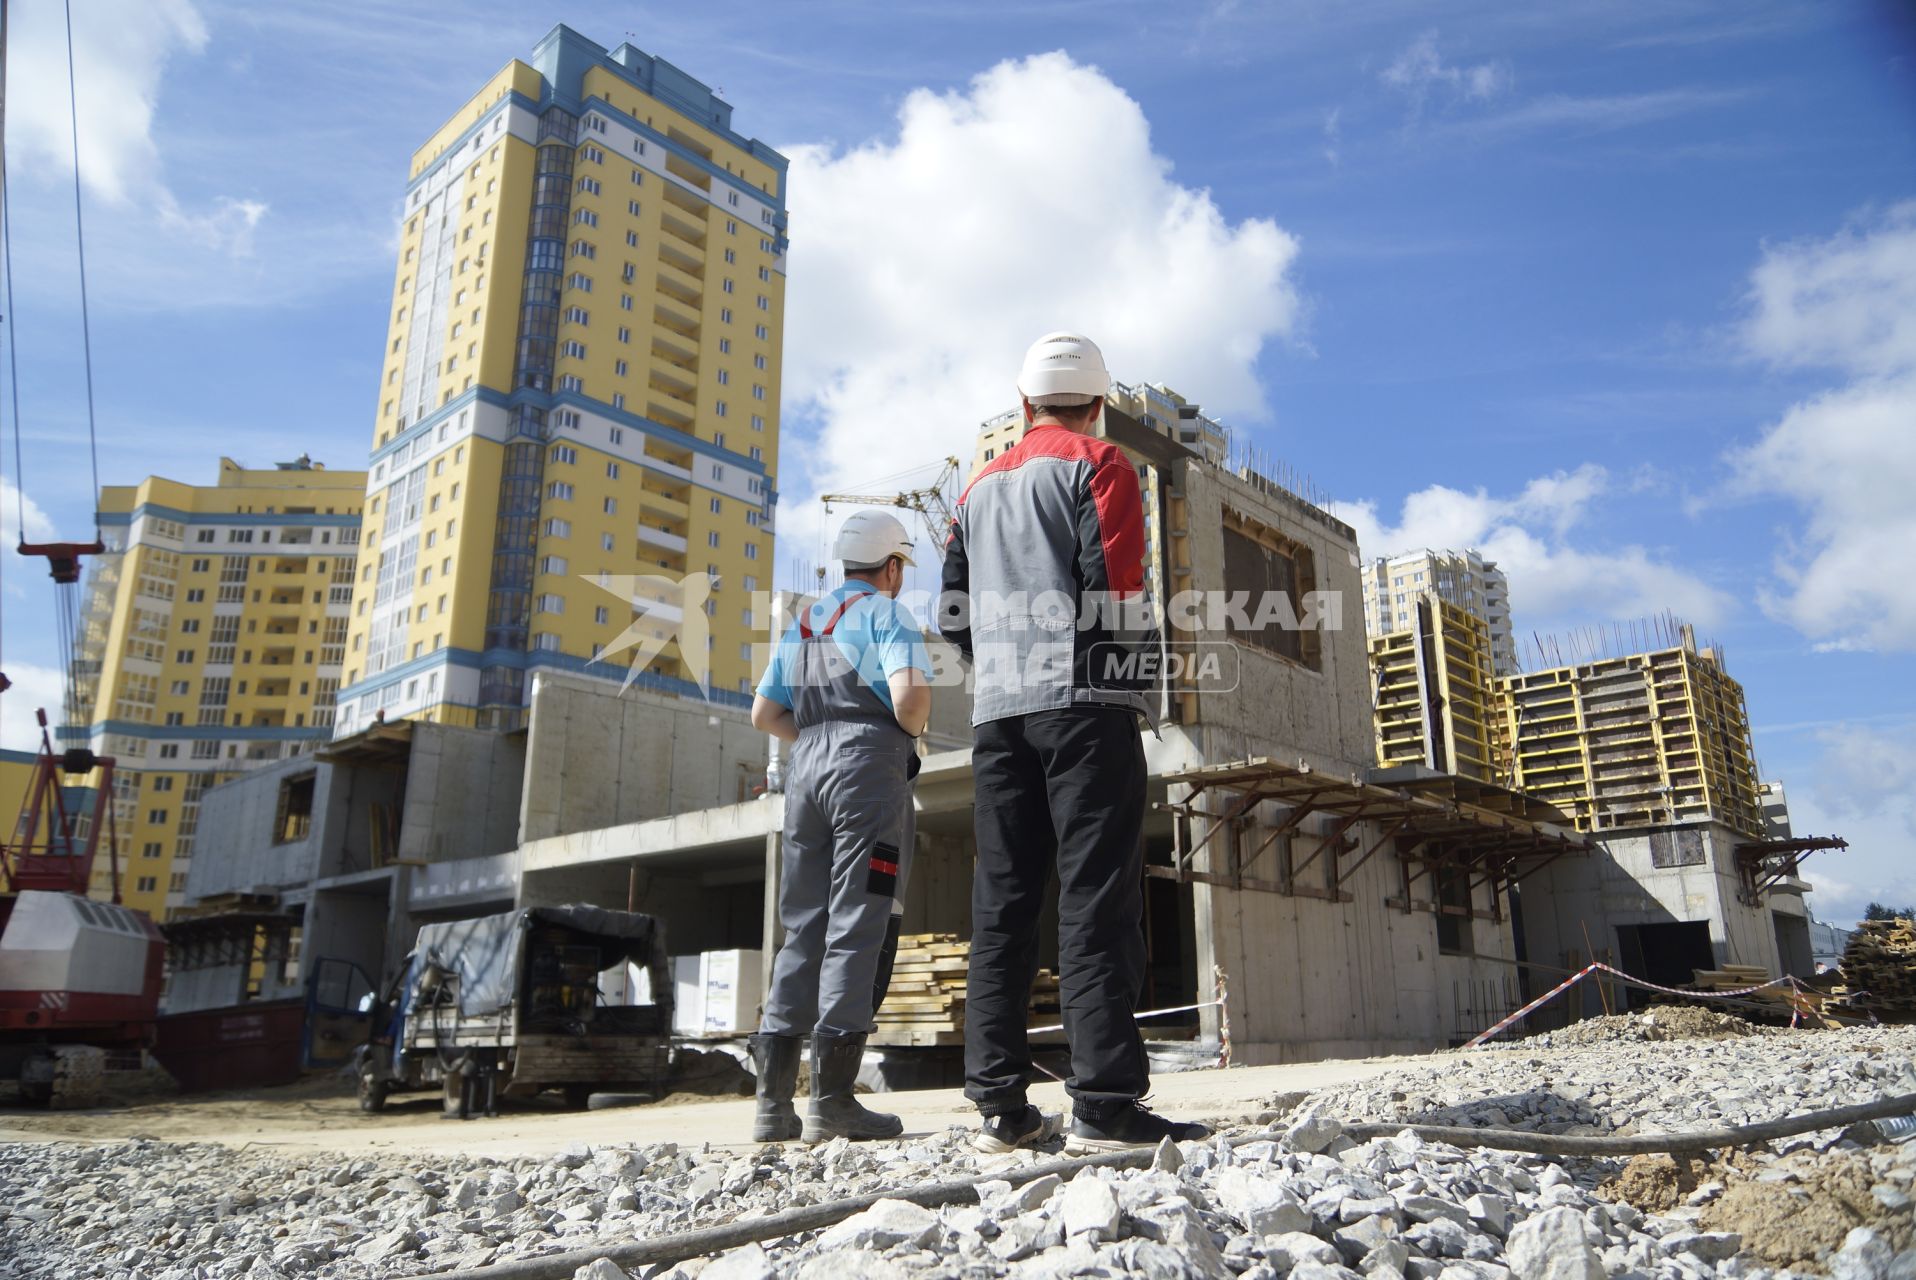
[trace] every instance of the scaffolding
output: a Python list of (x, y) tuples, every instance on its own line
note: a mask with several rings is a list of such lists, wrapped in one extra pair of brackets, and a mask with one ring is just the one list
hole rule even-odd
[(1753, 838), (1765, 834), (1752, 739), (1742, 686), (1723, 672), (1713, 650), (1695, 650), (1686, 638), (1681, 646), (1507, 677), (1496, 682), (1503, 710), (1499, 752), (1507, 761), (1508, 784), (1563, 809), (1583, 831), (1599, 832), (1714, 820)]
[(1495, 676), (1492, 638), (1487, 622), (1469, 611), (1426, 591), (1417, 599), (1415, 628), (1374, 637), (1369, 641), (1377, 760), (1380, 766), (1418, 765), (1486, 782), (1498, 781), (1501, 714)]

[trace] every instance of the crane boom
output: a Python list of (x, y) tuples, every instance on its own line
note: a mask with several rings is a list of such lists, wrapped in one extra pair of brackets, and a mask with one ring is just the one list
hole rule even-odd
[(948, 492), (957, 478), (961, 464), (957, 457), (947, 457), (933, 483), (926, 487), (889, 494), (825, 494), (820, 499), (828, 513), (833, 503), (886, 506), (917, 512), (923, 523), (935, 551), (942, 558), (946, 534), (953, 519), (953, 504)]

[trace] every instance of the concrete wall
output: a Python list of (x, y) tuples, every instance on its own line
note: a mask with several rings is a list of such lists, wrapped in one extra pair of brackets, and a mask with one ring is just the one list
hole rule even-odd
[(405, 786), (403, 815), (398, 848), (400, 860), (433, 863), (498, 854), (517, 847), (522, 787), (526, 778), (527, 736), (486, 732), (427, 723), (415, 724)]
[[(320, 864), (327, 825), (322, 818), (339, 799), (332, 794), (333, 768), (305, 757), (265, 766), (204, 792), (185, 889), (187, 901), (225, 894), (275, 892), (284, 887), (306, 883), (314, 877)], [(284, 781), (315, 773), (314, 819), (306, 839), (280, 844), (273, 843), (280, 787)]]
[[(1424, 1050), (1456, 1042), (1490, 1024), (1518, 1003), (1510, 920), (1471, 919), (1469, 956), (1440, 953), (1435, 914), (1385, 904), (1403, 893), (1403, 870), (1388, 849), (1365, 862), (1342, 886), (1350, 902), (1195, 884), (1200, 989), (1207, 987), (1213, 964), (1229, 979), (1230, 1025), (1234, 1060), (1252, 1064)], [(1248, 860), (1263, 840), (1255, 824), (1234, 841), (1222, 834), (1195, 856), (1197, 870), (1226, 870), (1234, 857)], [(1293, 864), (1301, 866), (1322, 841), (1300, 838), (1293, 841)], [(1323, 885), (1322, 853), (1298, 877)], [(1487, 887), (1477, 889), (1472, 906), (1488, 914), (1492, 905)], [(1270, 878), (1271, 851), (1246, 874)], [(1366, 824), (1360, 824), (1362, 850), (1379, 836)], [(1427, 900), (1433, 893), (1425, 876), (1413, 897)]]
[[(1186, 465), (1184, 471), (1192, 574), (1185, 588), (1200, 591), (1243, 589), (1224, 580), (1223, 513), (1228, 506), (1312, 550), (1317, 589), (1341, 600), (1341, 629), (1321, 631), (1319, 669), (1313, 670), (1248, 645), (1240, 645), (1241, 683), (1234, 691), (1198, 694), (1198, 724), (1187, 727), (1200, 758), (1213, 763), (1262, 755), (1304, 759), (1316, 767), (1346, 771), (1371, 765), (1374, 754), (1367, 657), (1357, 547), (1347, 528), (1314, 507), (1208, 467)], [(1226, 640), (1228, 635), (1214, 632), (1193, 639)]]
[(1597, 852), (1586, 858), (1563, 858), (1524, 882), (1521, 891), (1528, 958), (1540, 964), (1563, 966), (1572, 951), (1588, 960), (1592, 948), (1622, 956), (1617, 926), (1693, 921), (1707, 922), (1716, 964), (1760, 965), (1773, 974), (1780, 973), (1775, 930), (1768, 907), (1746, 905), (1738, 900), (1739, 882), (1734, 866), (1733, 845), (1748, 838), (1716, 823), (1667, 830), (1702, 832), (1704, 861), (1691, 866), (1655, 867), (1649, 830), (1604, 837)]
[(763, 783), (768, 738), (751, 728), (747, 712), (690, 698), (675, 698), (632, 689), (621, 695), (607, 691), (602, 683), (542, 672), (535, 679), (524, 775), (524, 806), (519, 833), (519, 843), (734, 803), (750, 797), (752, 787)]

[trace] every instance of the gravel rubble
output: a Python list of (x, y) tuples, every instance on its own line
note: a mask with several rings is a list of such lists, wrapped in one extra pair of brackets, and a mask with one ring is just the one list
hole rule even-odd
[[(576, 1146), (543, 1158), (352, 1158), (155, 1142), (13, 1144), (0, 1147), (0, 1276), (201, 1280), (397, 1276), (442, 1272), (546, 1252), (589, 1248), (958, 1177), (986, 1177), (975, 1201), (931, 1210), (893, 1199), (829, 1228), (647, 1272), (643, 1280), (958, 1280), (1139, 1276), (1152, 1280), (1687, 1280), (1829, 1274), (1841, 1280), (1916, 1280), (1916, 1142), (1883, 1143), (1868, 1128), (1820, 1133), (1703, 1161), (1562, 1159), (1426, 1143), (1407, 1133), (1355, 1144), (1342, 1125), (1373, 1120), (1519, 1128), (1551, 1133), (1631, 1134), (1745, 1123), (1916, 1090), (1916, 1027), (1679, 1040), (1633, 1036), (1625, 1020), (1593, 1043), (1543, 1044), (1434, 1055), (1383, 1077), (1263, 1101), (1265, 1113), (1209, 1142), (1161, 1148), (1148, 1169), (1084, 1171), (1014, 1187), (1000, 1175), (1056, 1153), (978, 1156), (966, 1129), (884, 1143), (769, 1146), (746, 1154), (670, 1146)], [(618, 1280), (626, 1273), (603, 1259), (579, 1271), (586, 1280)]]

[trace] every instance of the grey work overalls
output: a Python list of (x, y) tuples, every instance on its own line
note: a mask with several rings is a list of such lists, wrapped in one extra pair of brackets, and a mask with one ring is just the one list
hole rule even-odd
[(791, 689), (798, 733), (786, 774), (780, 914), (785, 933), (764, 1007), (761, 1030), (774, 1035), (863, 1035), (873, 1030), (874, 979), (894, 901), (903, 890), (910, 863), (915, 829), (910, 782), (916, 760), (913, 741), (831, 637), (846, 612), (874, 593), (865, 592), (842, 601), (821, 630), (814, 634), (805, 615), (799, 621), (800, 642)]

